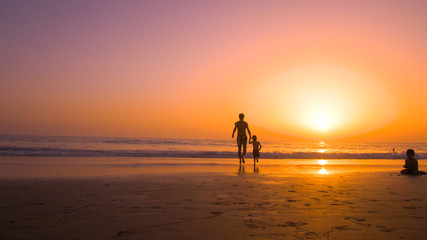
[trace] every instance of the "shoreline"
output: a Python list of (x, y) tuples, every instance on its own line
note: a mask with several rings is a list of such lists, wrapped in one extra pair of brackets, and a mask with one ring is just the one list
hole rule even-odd
[[(317, 175), (318, 174), (333, 174), (349, 172), (359, 172), (386, 171), (399, 173), (405, 160), (375, 159), (344, 159), (340, 160), (334, 159), (263, 159), (256, 165), (259, 169), (250, 170), (253, 168), (253, 159), (246, 159), (246, 164), (239, 165), (238, 159), (186, 158), (167, 158), (149, 157), (145, 158), (129, 157), (70, 157), (64, 156), (60, 157), (44, 156), (0, 156), (0, 179), (31, 178), (92, 177), (106, 176), (111, 177), (155, 173), (155, 174), (166, 173), (225, 173), (232, 174), (243, 169), (248, 172), (255, 171), (270, 175), (292, 175), (297, 176), (301, 174)], [(420, 170), (427, 169), (427, 160), (419, 160)]]

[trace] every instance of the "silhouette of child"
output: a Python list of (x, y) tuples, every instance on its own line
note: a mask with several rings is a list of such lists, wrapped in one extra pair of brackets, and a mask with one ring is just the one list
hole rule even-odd
[(405, 161), (405, 165), (402, 167), (406, 168), (402, 170), (401, 173), (402, 174), (425, 174), (424, 172), (418, 171), (418, 163), (417, 159), (414, 158), (415, 154), (414, 150), (413, 149), (409, 149), (406, 151), (407, 157), (407, 158)]
[(253, 153), (254, 161), (254, 165), (258, 162), (260, 154), (259, 155), (259, 151), (260, 151), (262, 147), (259, 141), (257, 141), (257, 136), (255, 135), (253, 135), (252, 138), (253, 141), (249, 140), (249, 144), (253, 144)]

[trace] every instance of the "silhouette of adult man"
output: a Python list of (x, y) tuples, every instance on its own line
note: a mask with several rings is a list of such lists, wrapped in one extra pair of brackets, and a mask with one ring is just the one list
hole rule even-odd
[[(239, 121), (235, 123), (235, 126), (232, 134), (232, 138), (234, 138), (234, 135), (237, 129), (237, 141), (238, 149), (239, 163), (241, 164), (242, 162), (245, 163), (244, 159), (246, 152), (247, 140), (246, 131), (246, 129), (249, 135), (249, 139), (251, 139), (251, 133), (248, 126), (247, 122), (243, 121), (244, 117), (244, 113), (240, 113), (239, 116)], [(242, 146), (243, 148), (243, 154), (242, 151)]]

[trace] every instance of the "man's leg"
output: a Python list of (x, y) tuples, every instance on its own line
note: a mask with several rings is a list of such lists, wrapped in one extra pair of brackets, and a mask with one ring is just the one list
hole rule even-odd
[(241, 141), (239, 135), (237, 138), (238, 152), (239, 159), (239, 163), (241, 163), (242, 159), (241, 148)]
[(243, 162), (244, 163), (245, 163), (244, 156), (245, 158), (246, 151), (246, 147), (247, 143), (245, 138), (242, 142), (243, 146), (243, 153), (241, 158)]

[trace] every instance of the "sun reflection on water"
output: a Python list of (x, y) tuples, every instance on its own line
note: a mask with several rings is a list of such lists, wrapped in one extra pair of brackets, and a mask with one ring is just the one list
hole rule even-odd
[(324, 153), (328, 150), (324, 147), (326, 147), (326, 143), (324, 141), (320, 141), (319, 144), (319, 149), (316, 150), (320, 153)]

